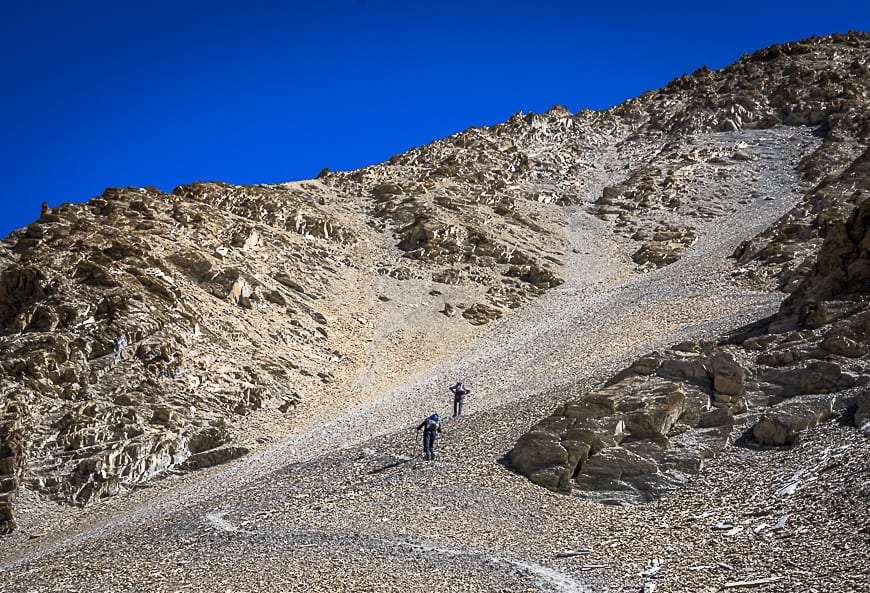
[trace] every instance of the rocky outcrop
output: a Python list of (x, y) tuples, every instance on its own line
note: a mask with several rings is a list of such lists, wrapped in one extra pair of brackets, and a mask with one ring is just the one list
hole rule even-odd
[[(536, 296), (543, 290), (561, 283), (558, 272), (566, 247), (561, 229), (565, 213), (547, 203), (537, 201), (525, 179), (529, 171), (521, 152), (511, 141), (495, 144), (492, 137), (500, 132), (474, 129), (393, 158), (389, 162), (351, 173), (329, 173), (322, 177), (323, 182), (343, 193), (370, 196), (372, 220), (370, 224), (379, 230), (388, 230), (396, 240), (404, 261), (381, 273), (396, 278), (423, 278), (433, 274), (427, 268), (433, 264), (443, 269), (432, 276), (435, 281), (453, 284), (462, 279), (482, 284), (491, 291), (490, 307), (516, 307)], [(481, 320), (482, 316), (474, 315), (468, 319)], [(513, 188), (507, 184), (512, 180), (518, 183)]]
[(759, 420), (752, 429), (752, 436), (759, 444), (777, 446), (793, 444), (801, 432), (815, 427), (833, 418), (841, 416), (854, 402), (854, 398), (845, 398), (841, 395), (825, 394), (818, 394), (797, 397), (779, 403), (766, 409)]
[(535, 426), (518, 440), (510, 455), (512, 466), (536, 483), (554, 490), (569, 491), (600, 502), (639, 502), (649, 500), (682, 484), (701, 467), (704, 459), (725, 445), (733, 423), (734, 412), (742, 409), (743, 369), (728, 355), (721, 352), (683, 352), (675, 350), (642, 358), (611, 380), (607, 386), (569, 403)]
[[(197, 184), (168, 195), (153, 189), (111, 189), (86, 204), (69, 204), (45, 212), (38, 222), (9, 236), (1, 247), (11, 261), (0, 273), (0, 393), (5, 406), (0, 412), (0, 530), (9, 531), (15, 524), (13, 501), (20, 484), (59, 500), (83, 505), (157, 477), (174, 467), (200, 467), (238, 455), (245, 448), (227, 445), (245, 416), (264, 407), (279, 419), (300, 401), (301, 394), (322, 389), (326, 374), (319, 360), (336, 360), (337, 349), (315, 319), (326, 319), (311, 295), (324, 293), (334, 270), (332, 253), (354, 243), (355, 237), (318, 208), (317, 192), (274, 186), (245, 189), (219, 184)], [(288, 261), (306, 288), (297, 290), (281, 282)]]
[(772, 394), (779, 402), (766, 412), (752, 432), (760, 443), (781, 445), (793, 442), (800, 432), (830, 418), (840, 415), (845, 408), (856, 408), (856, 423), (862, 423), (864, 394), (870, 379), (870, 303), (870, 200), (864, 199), (845, 222), (834, 225), (821, 247), (816, 264), (806, 278), (783, 304), (781, 314), (767, 329), (773, 332), (796, 329), (801, 333), (790, 333), (786, 342), (758, 356), (758, 361), (770, 365), (759, 373), (762, 380), (773, 386)]
[[(837, 311), (839, 302), (862, 304), (870, 290), (870, 199), (870, 186), (864, 191), (859, 193), (863, 199), (851, 213), (848, 219), (841, 223), (832, 223), (817, 258), (817, 263), (812, 272), (794, 294), (790, 296), (784, 307), (787, 312), (796, 312), (804, 323), (811, 325), (823, 325), (848, 312), (850, 307), (841, 308)], [(862, 158), (870, 159), (867, 152)], [(870, 179), (870, 168), (868, 168), (868, 179)]]
[[(760, 268), (752, 268), (751, 276), (756, 279), (772, 279), (778, 288), (792, 294), (816, 265), (816, 254), (828, 237), (839, 243), (848, 239), (834, 236), (846, 222), (856, 206), (866, 199), (870, 174), (870, 151), (860, 148), (862, 144), (839, 141), (826, 141), (817, 151), (839, 166), (826, 168), (816, 184), (798, 205), (787, 214), (779, 224), (738, 247), (733, 255), (741, 265), (759, 264)], [(830, 250), (831, 257), (837, 259), (836, 250)], [(812, 180), (817, 177), (807, 174)]]
[(868, 419), (867, 387), (870, 383), (870, 202), (865, 199), (826, 239), (817, 256), (817, 263), (773, 318), (738, 331), (713, 346), (681, 344), (666, 353), (644, 356), (613, 378), (608, 386), (570, 402), (520, 437), (509, 456), (513, 467), (539, 485), (604, 502), (638, 502), (664, 495), (699, 471), (704, 459), (740, 435), (731, 435), (733, 426), (742, 423), (751, 442), (762, 447), (793, 445), (802, 432), (854, 412), (857, 427)]
[(27, 453), (28, 444), (27, 437), (32, 421), (25, 397), (20, 393), (10, 393), (7, 397), (0, 419), (0, 534), (8, 534), (16, 528), (15, 513), (13, 503), (22, 476)]
[[(654, 377), (672, 382), (667, 388), (672, 393), (695, 389), (710, 399), (699, 406), (671, 410), (687, 428), (681, 435), (708, 435), (705, 429), (713, 417), (720, 428), (715, 446), (704, 445), (708, 454), (727, 444), (733, 422), (750, 423), (749, 438), (759, 445), (780, 446), (793, 444), (802, 432), (855, 409), (855, 424), (862, 425), (867, 419), (866, 387), (870, 381), (870, 308), (870, 216), (868, 151), (861, 152), (849, 166), (842, 165), (854, 157), (855, 151), (819, 151), (812, 162), (827, 154), (828, 170), (840, 170), (839, 175), (825, 178), (801, 205), (763, 234), (766, 246), (743, 244), (735, 255), (743, 266), (753, 262), (764, 268), (778, 263), (791, 295), (774, 318), (761, 325), (746, 328), (721, 341), (715, 354), (699, 357), (678, 352), (641, 358), (617, 377), (605, 391), (608, 401), (630, 398), (640, 403), (636, 376)], [(656, 438), (641, 445), (625, 446), (623, 411), (606, 407), (610, 444), (597, 448), (577, 438), (578, 430), (591, 420), (573, 418), (574, 410), (597, 408), (603, 394), (599, 390), (565, 406), (519, 439), (510, 457), (514, 467), (539, 485), (605, 501), (639, 501), (664, 494), (701, 467), (684, 462), (677, 471), (658, 462), (670, 439), (666, 431), (648, 431)], [(628, 205), (628, 199), (644, 201), (653, 193), (654, 185), (630, 178), (621, 189), (607, 189), (596, 205), (599, 213), (620, 215), (618, 204)], [(850, 114), (836, 119), (837, 125), (866, 141), (863, 115), (845, 109)], [(681, 448), (683, 458), (704, 459), (698, 450)], [(802, 255), (806, 259), (798, 273), (789, 268), (789, 262)], [(645, 259), (651, 248), (635, 253), (635, 262), (644, 264), (654, 260)], [(801, 224), (812, 214), (812, 224)]]
[[(89, 202), (44, 209), (39, 219), (0, 244), (0, 531), (15, 528), (14, 495), (22, 484), (52, 498), (82, 505), (115, 494), (177, 468), (199, 468), (237, 457), (249, 449), (246, 418), (265, 415), (278, 432), (304, 397), (345, 395), (378, 347), (446, 350), (464, 340), (443, 340), (449, 329), (468, 336), (563, 282), (569, 249), (566, 227), (573, 212), (585, 208), (611, 225), (617, 249), (636, 274), (671, 264), (686, 256), (732, 209), (753, 207), (785, 189), (768, 173), (794, 162), (806, 179), (787, 190), (791, 196), (813, 185), (800, 205), (777, 225), (735, 251), (734, 281), (768, 288), (772, 278), (793, 294), (786, 311), (762, 334), (750, 332), (721, 345), (698, 344), (642, 358), (595, 395), (596, 407), (565, 407), (563, 417), (545, 423), (515, 451), (515, 463), (550, 488), (585, 488), (603, 500), (641, 500), (675, 487), (727, 438), (733, 416), (803, 398), (863, 389), (866, 384), (865, 252), (865, 213), (846, 219), (868, 190), (868, 36), (858, 33), (788, 44), (760, 52), (716, 73), (705, 68), (608, 111), (572, 113), (559, 105), (544, 113), (518, 113), (502, 124), (473, 128), (354, 172), (322, 171), (316, 180), (272, 185), (236, 186), (224, 183), (193, 183), (167, 194), (154, 188), (111, 188)], [(789, 436), (827, 415), (811, 406), (804, 415), (766, 414), (772, 426), (758, 433)], [(434, 282), (442, 296), (405, 311), (383, 292), (432, 295)], [(389, 311), (404, 331), (387, 330), (370, 321)], [(734, 189), (764, 178), (770, 186), (742, 193)], [(366, 312), (365, 318), (349, 316), (350, 303)], [(444, 332), (416, 331), (431, 323)]]

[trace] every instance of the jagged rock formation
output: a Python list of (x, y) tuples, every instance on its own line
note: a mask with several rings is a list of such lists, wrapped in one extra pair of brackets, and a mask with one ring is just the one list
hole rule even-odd
[(780, 445), (793, 443), (800, 432), (841, 414), (846, 410), (856, 410), (855, 423), (858, 427), (866, 421), (864, 410), (870, 383), (870, 251), (870, 201), (865, 197), (846, 222), (837, 224), (828, 233), (812, 271), (783, 305), (780, 315), (766, 327), (766, 332), (757, 330), (734, 336), (733, 341), (748, 349), (761, 351), (755, 358), (758, 386), (769, 398), (761, 418), (753, 428), (753, 437), (762, 444)]
[[(14, 529), (14, 497), (21, 484), (56, 499), (81, 504), (118, 493), (174, 469), (194, 469), (231, 459), (273, 435), (249, 430), (254, 414), (265, 414), (279, 433), (305, 398), (341, 398), (361, 390), (377, 391), (401, 370), (372, 371), (380, 351), (410, 349), (437, 357), (483, 326), (564, 282), (569, 211), (585, 207), (610, 224), (636, 274), (676, 262), (729, 212), (781, 195), (807, 197), (782, 222), (736, 251), (734, 281), (770, 287), (772, 277), (793, 293), (812, 269), (832, 269), (845, 261), (845, 239), (859, 232), (853, 221), (814, 268), (814, 253), (867, 194), (868, 35), (856, 33), (769, 48), (716, 73), (703, 69), (608, 111), (572, 113), (558, 106), (543, 114), (517, 114), (504, 124), (468, 130), (356, 172), (322, 172), (315, 181), (241, 187), (218, 183), (196, 183), (167, 194), (152, 188), (110, 189), (90, 202), (45, 209), (39, 220), (3, 240), (0, 253), (0, 531)], [(634, 499), (673, 487), (727, 440), (735, 416), (757, 409), (759, 394), (773, 389), (775, 398), (812, 398), (822, 391), (861, 388), (865, 326), (836, 324), (860, 318), (842, 299), (842, 273), (824, 280), (817, 274), (776, 323), (792, 325), (829, 354), (806, 366), (825, 380), (793, 383), (783, 367), (812, 356), (782, 354), (796, 341), (776, 331), (735, 343), (695, 344), (645, 358), (594, 395), (595, 405), (573, 404), (514, 451), (516, 465), (549, 487), (630, 488), (601, 498)], [(828, 413), (818, 398), (802, 402), (801, 419), (781, 430), (771, 410), (758, 433), (779, 441)], [(419, 295), (426, 312), (406, 312), (390, 298), (389, 292)], [(847, 283), (862, 267), (858, 254), (844, 267)], [(631, 480), (611, 468), (631, 462)], [(675, 443), (687, 454), (674, 456)]]
[[(231, 439), (232, 418), (267, 405), (284, 412), (294, 407), (303, 393), (330, 379), (330, 373), (318, 362), (341, 359), (323, 328), (328, 324), (317, 304), (318, 295), (328, 286), (332, 253), (306, 244), (305, 235), (328, 236), (338, 248), (353, 240), (305, 202), (288, 200), (294, 191), (274, 188), (260, 192), (257, 209), (268, 208), (265, 198), (280, 195), (288, 219), (279, 221), (289, 232), (280, 234), (244, 210), (258, 190), (199, 183), (170, 196), (153, 189), (111, 190), (83, 205), (69, 204), (43, 214), (37, 222), (7, 238), (3, 247), (13, 261), (0, 275), (0, 353), (0, 384), (6, 403), (3, 442), (12, 452), (2, 470), (14, 486), (17, 480), (59, 499), (82, 503), (117, 493), (123, 487), (143, 482), (182, 462), (204, 464), (202, 453), (213, 452)], [(265, 251), (259, 241), (276, 241), (280, 249)], [(299, 357), (293, 349), (308, 348), (309, 356)], [(7, 511), (5, 529), (11, 528), (11, 511)]]
[[(775, 317), (739, 331), (715, 344), (680, 344), (670, 351), (646, 356), (612, 379), (606, 387), (569, 403), (521, 437), (510, 455), (514, 467), (540, 485), (607, 502), (637, 502), (657, 497), (682, 484), (701, 468), (702, 460), (727, 444), (736, 423), (749, 425), (748, 438), (761, 445), (779, 446), (793, 444), (801, 432), (838, 416), (854, 412), (856, 426), (866, 422), (870, 363), (870, 186), (868, 179), (866, 116), (849, 109), (850, 117), (837, 118), (839, 141), (859, 147), (858, 156), (849, 162), (856, 151), (825, 153), (827, 165), (838, 174), (826, 176), (793, 211), (757, 240), (767, 246), (746, 258), (751, 250), (745, 243), (735, 255), (744, 266), (753, 261), (762, 271), (804, 256), (799, 271), (784, 266), (779, 274), (793, 292)], [(817, 254), (812, 250), (825, 237)]]
[[(824, 139), (821, 147), (801, 159), (799, 169), (817, 185), (779, 225), (739, 249), (741, 264), (753, 259), (767, 264), (767, 269), (754, 271), (755, 275), (779, 274), (781, 286), (796, 285), (801, 269), (806, 270), (805, 257), (816, 251), (829, 225), (845, 218), (860, 195), (845, 187), (866, 178), (866, 149), (870, 132), (870, 118), (866, 109), (870, 80), (866, 54), (867, 40), (865, 34), (855, 33), (770, 47), (759, 51), (716, 73), (705, 68), (672, 81), (666, 88), (645, 94), (614, 109), (614, 113), (636, 122), (636, 136), (660, 131), (662, 136), (748, 129), (757, 130), (779, 126), (813, 126)], [(686, 192), (684, 180), (703, 167), (717, 167), (714, 188), (744, 182), (757, 173), (752, 162), (759, 158), (743, 143), (730, 146), (712, 142), (686, 150), (678, 144), (665, 145), (655, 159), (638, 167), (628, 179), (605, 190), (595, 201), (600, 214), (616, 221), (614, 231), (646, 243), (633, 256), (638, 264), (658, 267), (673, 262), (695, 238), (697, 221), (715, 216), (717, 208), (745, 207), (745, 197), (736, 204), (722, 204), (701, 192)], [(680, 215), (674, 223), (673, 213)]]
[(641, 502), (681, 484), (686, 478), (699, 470), (704, 459), (723, 447), (734, 423), (734, 414), (745, 410), (745, 372), (727, 353), (706, 351), (672, 351), (665, 356), (658, 354), (642, 358), (603, 388), (567, 404), (522, 436), (511, 453), (512, 466), (538, 484), (554, 490), (590, 492), (592, 498), (605, 502)]

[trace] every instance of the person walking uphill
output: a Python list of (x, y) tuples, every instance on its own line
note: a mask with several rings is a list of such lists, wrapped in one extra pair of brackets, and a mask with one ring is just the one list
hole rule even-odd
[(421, 422), (417, 427), (417, 431), (423, 429), (423, 444), (425, 457), (427, 461), (433, 461), (435, 456), (434, 448), (437, 435), (441, 430), (438, 414), (436, 413)]
[(463, 381), (459, 381), (449, 388), (454, 395), (453, 410), (453, 417), (461, 416), (464, 403), (465, 395), (469, 393), (470, 391), (465, 385)]

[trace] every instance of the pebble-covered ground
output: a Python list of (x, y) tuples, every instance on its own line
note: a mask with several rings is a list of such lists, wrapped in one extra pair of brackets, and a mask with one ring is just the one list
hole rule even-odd
[[(493, 591), (789, 591), (870, 592), (869, 525), (864, 513), (870, 492), (868, 436), (845, 424), (830, 424), (808, 434), (790, 449), (760, 450), (734, 443), (706, 466), (687, 488), (656, 502), (633, 507), (603, 506), (540, 489), (509, 470), (501, 461), (521, 434), (560, 403), (594, 385), (649, 350), (689, 338), (711, 336), (775, 311), (781, 297), (740, 288), (730, 282), (733, 262), (727, 258), (739, 242), (766, 227), (792, 205), (803, 188), (781, 169), (763, 166), (739, 193), (757, 196), (745, 207), (733, 209), (677, 263), (639, 276), (603, 222), (578, 209), (571, 224), (573, 254), (566, 284), (493, 325), (457, 357), (442, 362), (352, 409), (342, 409), (339, 402), (309, 402), (311, 418), (332, 417), (328, 423), (310, 422), (275, 447), (262, 447), (238, 462), (196, 473), (172, 475), (150, 486), (73, 514), (62, 513), (24, 491), (20, 531), (5, 539), (0, 554), (0, 592), (61, 591), (219, 591), (223, 592), (396, 591), (486, 592)], [(434, 410), (449, 417), (449, 382), (464, 377), (472, 388), (463, 417), (446, 419), (434, 462), (424, 462), (414, 425)], [(746, 150), (782, 158), (787, 144), (771, 132)], [(426, 354), (405, 352), (409, 360)]]

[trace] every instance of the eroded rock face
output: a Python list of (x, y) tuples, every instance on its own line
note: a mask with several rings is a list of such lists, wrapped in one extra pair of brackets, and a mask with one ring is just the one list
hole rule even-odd
[[(441, 322), (468, 335), (563, 282), (568, 245), (565, 230), (571, 208), (585, 208), (610, 224), (640, 272), (677, 262), (726, 213), (767, 197), (718, 191), (725, 184), (743, 186), (772, 168), (763, 146), (785, 144), (814, 188), (783, 222), (735, 252), (735, 280), (767, 286), (772, 278), (796, 295), (791, 308), (766, 335), (745, 335), (742, 342), (672, 351), (643, 358), (598, 395), (598, 408), (545, 425), (516, 452), (516, 462), (549, 486), (563, 489), (584, 484), (607, 500), (641, 500), (674, 486), (722, 442), (733, 415), (788, 399), (863, 387), (867, 337), (864, 293), (866, 240), (859, 221), (846, 221), (853, 207), (866, 198), (868, 161), (868, 36), (857, 34), (804, 41), (761, 52), (717, 73), (703, 69), (608, 111), (572, 113), (560, 105), (543, 114), (517, 114), (501, 125), (473, 128), (358, 171), (321, 173), (317, 180), (275, 185), (190, 184), (167, 194), (153, 188), (112, 188), (85, 204), (45, 208), (40, 219), (0, 244), (0, 531), (14, 528), (13, 498), (20, 484), (61, 500), (82, 504), (115, 494), (175, 467), (202, 467), (244, 454), (245, 417), (262, 412), (280, 425), (303, 397), (347, 389), (377, 331), (367, 322), (347, 318), (347, 298), (371, 308), (373, 319), (393, 305), (373, 291), (371, 279), (400, 291), (434, 281), (452, 293), (430, 311)], [(798, 289), (814, 269), (816, 251), (826, 234), (832, 243), (819, 258), (829, 276), (814, 274), (813, 286)]]
[[(600, 502), (639, 502), (649, 500), (680, 485), (702, 466), (703, 459), (725, 446), (733, 421), (733, 409), (740, 409), (740, 399), (718, 399), (712, 385), (719, 374), (713, 369), (727, 367), (730, 376), (738, 375), (739, 365), (723, 353), (688, 353), (672, 351), (664, 355), (645, 357), (616, 377), (605, 387), (567, 404), (521, 437), (510, 454), (511, 465), (536, 483), (554, 490), (571, 491)], [(728, 391), (735, 391), (731, 382)]]
[[(195, 184), (170, 195), (151, 189), (111, 189), (86, 204), (68, 204), (44, 213), (40, 220), (8, 237), (0, 246), (5, 264), (0, 272), (0, 427), (0, 532), (15, 528), (14, 497), (20, 484), (61, 501), (84, 504), (115, 494), (180, 466), (195, 468), (237, 456), (246, 449), (231, 445), (246, 415), (263, 408), (279, 421), (308, 393), (323, 389), (324, 377), (331, 377), (319, 361), (336, 359), (341, 332), (333, 339), (319, 329), (326, 318), (317, 299), (339, 272), (331, 265), (357, 238), (336, 220), (342, 215), (321, 211), (319, 187), (279, 186), (243, 188), (218, 184)], [(285, 280), (288, 265), (304, 285)]]
[(16, 523), (13, 502), (23, 473), (22, 469), (26, 460), (28, 444), (27, 435), (32, 424), (26, 398), (22, 393), (18, 392), (8, 393), (0, 420), (0, 534), (8, 534), (16, 528)]
[[(841, 301), (862, 303), (870, 290), (870, 206), (868, 202), (870, 191), (869, 187), (866, 193), (859, 192), (863, 199), (844, 222), (832, 224), (819, 253), (813, 272), (786, 303), (786, 311), (798, 313), (802, 321), (809, 325), (823, 325), (837, 318), (852, 313), (847, 306), (838, 306), (830, 301)], [(870, 161), (870, 153), (865, 153), (861, 158)], [(870, 179), (870, 166), (866, 170)]]
[(639, 502), (666, 494), (701, 469), (703, 460), (739, 436), (730, 434), (736, 422), (750, 426), (747, 435), (758, 446), (792, 445), (804, 431), (853, 411), (856, 426), (863, 426), (870, 416), (867, 392), (870, 384), (870, 273), (870, 200), (864, 200), (822, 245), (816, 263), (776, 315), (766, 323), (742, 329), (713, 346), (682, 344), (673, 350), (640, 358), (603, 388), (567, 404), (519, 438), (509, 457), (514, 468), (539, 485), (605, 502)]
[(840, 250), (844, 248), (849, 252), (852, 239), (843, 234), (843, 226), (855, 209), (868, 196), (867, 180), (870, 176), (870, 152), (866, 149), (867, 125), (858, 119), (851, 124), (863, 126), (856, 131), (857, 139), (848, 141), (846, 137), (835, 136), (836, 140), (825, 140), (814, 156), (824, 156), (828, 164), (823, 175), (815, 171), (807, 171), (806, 176), (819, 181), (799, 205), (790, 211), (780, 224), (739, 247), (734, 255), (740, 264), (762, 264), (751, 273), (755, 279), (773, 279), (778, 289), (793, 294), (815, 267), (816, 255), (825, 240), (833, 243), (826, 251), (826, 260), (823, 264), (834, 276), (816, 279), (812, 291), (822, 298), (828, 298), (848, 284), (848, 269), (839, 265)]
[(856, 408), (856, 424), (863, 424), (866, 387), (870, 382), (870, 298), (870, 200), (864, 199), (844, 223), (838, 223), (824, 241), (813, 269), (783, 305), (779, 319), (770, 324), (768, 330), (777, 331), (794, 328), (784, 341), (778, 336), (756, 360), (767, 365), (758, 374), (763, 380), (774, 385), (773, 395), (777, 403), (771, 407), (753, 429), (754, 436), (760, 443), (778, 445), (793, 443), (801, 431), (842, 414), (844, 409)]

